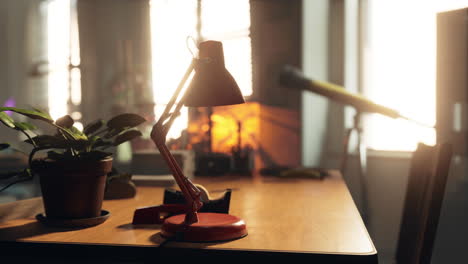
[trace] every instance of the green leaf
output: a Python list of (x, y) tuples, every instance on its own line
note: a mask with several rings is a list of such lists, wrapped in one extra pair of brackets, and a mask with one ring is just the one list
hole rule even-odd
[(68, 115), (66, 115), (56, 120), (55, 123), (57, 125), (64, 128), (71, 128), (73, 126), (74, 122), (74, 120)]
[(85, 126), (83, 132), (85, 133), (83, 134), (89, 135), (95, 132), (102, 127), (105, 123), (102, 119), (99, 119)]
[(0, 112), (9, 111), (15, 112), (22, 115), (26, 116), (33, 119), (36, 119), (44, 121), (51, 123), (53, 123), (53, 119), (48, 114), (41, 111), (30, 110), (13, 107), (0, 107)]
[(111, 128), (113, 130), (118, 130), (122, 131), (122, 129), (135, 127), (141, 124), (146, 121), (144, 118), (139, 115), (130, 113), (124, 113), (126, 114), (121, 114), (114, 117), (107, 122), (107, 127)]
[(106, 134), (105, 133), (103, 137), (107, 139), (111, 138), (119, 134), (126, 129), (124, 128), (120, 129), (115, 129), (108, 131)]
[(41, 109), (34, 107), (32, 107), (33, 111), (34, 109), (35, 111), (40, 113), (49, 119), (53, 120), (52, 119), (52, 118), (49, 113)]
[(68, 134), (72, 136), (71, 141), (76, 140), (87, 140), (88, 138), (84, 133), (77, 128), (73, 126), (69, 128), (65, 128), (61, 127), (59, 129), (64, 131)]
[(77, 128), (73, 126), (70, 129), (70, 130), (73, 134), (77, 136), (77, 139), (83, 139), (87, 140), (88, 138), (82, 131)]
[(15, 125), (15, 129), (25, 131), (30, 130), (34, 130), (38, 128), (34, 125), (26, 122), (15, 122), (14, 125)]
[(0, 150), (2, 150), (6, 149), (10, 147), (10, 144), (6, 143), (0, 143)]
[(100, 136), (92, 136), (88, 139), (89, 145), (93, 146), (91, 145), (93, 145), (102, 138), (98, 137)]
[(7, 126), (11, 128), (13, 128), (15, 127), (14, 122), (15, 122), (9, 115), (4, 112), (0, 112), (0, 122), (1, 122)]
[[(67, 140), (60, 136), (44, 135), (40, 135), (32, 138), (32, 139), (36, 144), (39, 147), (61, 148), (65, 148), (69, 147), (69, 142), (68, 144)], [(28, 139), (23, 142), (25, 142), (31, 144), (33, 143), (30, 141), (32, 140)]]
[(94, 148), (101, 147), (105, 147), (112, 146), (113, 144), (112, 142), (107, 140), (102, 140), (104, 139), (100, 138), (96, 140), (93, 145)]
[(142, 134), (140, 131), (136, 130), (129, 130), (117, 136), (114, 140), (113, 145), (116, 146), (121, 144), (125, 142), (133, 139), (142, 135)]

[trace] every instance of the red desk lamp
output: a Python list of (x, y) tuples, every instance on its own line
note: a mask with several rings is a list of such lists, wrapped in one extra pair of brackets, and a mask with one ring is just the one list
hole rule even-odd
[[(217, 41), (206, 41), (199, 44), (199, 58), (193, 58), (192, 62), (185, 73), (180, 83), (161, 116), (152, 129), (151, 137), (168, 165), (186, 201), (186, 205), (163, 205), (140, 208), (135, 211), (133, 224), (139, 224), (160, 223), (164, 220), (161, 230), (162, 236), (184, 241), (202, 242), (231, 240), (247, 235), (246, 225), (243, 220), (233, 215), (217, 213), (198, 213), (203, 204), (200, 198), (201, 191), (183, 174), (181, 169), (165, 144), (168, 131), (183, 105), (195, 107), (203, 107), (238, 104), (244, 103), (244, 99), (235, 80), (225, 68), (222, 43)], [(176, 105), (176, 102), (193, 69), (195, 73), (189, 86)], [(179, 211), (186, 213), (172, 216), (167, 218), (161, 217), (164, 213), (172, 213)], [(170, 112), (175, 105), (174, 111)]]

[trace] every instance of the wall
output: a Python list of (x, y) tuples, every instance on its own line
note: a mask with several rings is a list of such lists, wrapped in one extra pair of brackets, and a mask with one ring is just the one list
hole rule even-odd
[[(47, 80), (46, 75), (38, 76), (31, 76), (33, 65), (39, 62), (47, 56), (47, 52), (44, 40), (45, 37), (40, 30), (45, 22), (44, 18), (41, 14), (40, 9), (42, 1), (27, 1), (5, 0), (0, 2), (0, 106), (4, 104), (7, 99), (12, 98), (16, 100), (16, 106), (22, 107), (33, 106), (44, 109), (47, 107), (47, 92), (46, 88)], [(27, 198), (40, 195), (37, 190), (35, 182), (25, 182), (14, 186), (0, 193), (0, 203)], [(19, 154), (10, 150), (0, 152), (0, 171), (3, 172), (20, 170), (27, 165), (27, 156)], [(0, 124), (0, 142), (8, 142), (18, 149), (29, 148), (24, 144), (19, 143), (20, 136), (17, 132)], [(17, 115), (14, 119), (19, 120), (26, 118)]]
[[(40, 108), (46, 109), (47, 105), (46, 75), (33, 77), (31, 73), (32, 66), (43, 59), (47, 56), (47, 51), (45, 45), (43, 32), (40, 30), (45, 22), (43, 17), (40, 12), (41, 1), (22, 1), (9, 0), (0, 2), (0, 106), (11, 97), (15, 100), (17, 106), (24, 107), (31, 105)], [(17, 133), (11, 130), (2, 128), (0, 142), (14, 142), (18, 139)]]
[(283, 107), (292, 110), (300, 110), (300, 92), (293, 89), (286, 89), (279, 84), (279, 73), (283, 65), (288, 64), (300, 67), (301, 61), (301, 0), (291, 0), (261, 1), (250, 1), (251, 19), (251, 33), (253, 70), (253, 94), (250, 100), (271, 106)]
[(262, 162), (266, 167), (275, 166), (299, 166), (301, 159), (301, 131), (300, 127), (301, 113), (301, 95), (299, 90), (285, 88), (279, 84), (279, 73), (285, 63), (299, 67), (302, 59), (301, 54), (302, 16), (301, 12), (302, 0), (285, 0), (267, 1), (255, 0), (250, 2), (251, 6), (251, 31), (253, 71), (253, 93), (249, 101), (262, 103), (260, 118), (259, 155), (267, 157)]
[[(322, 80), (328, 80), (328, 18), (329, 0), (318, 0), (316, 1), (303, 1), (302, 18), (303, 27), (302, 28), (302, 68), (304, 75), (316, 78)], [(327, 132), (326, 125), (328, 114), (328, 101), (326, 98), (319, 96), (307, 91), (302, 92), (301, 110), (302, 116), (301, 120), (302, 124), (302, 164), (305, 166), (317, 166), (321, 163), (322, 154), (325, 149), (324, 142)]]
[(145, 116), (149, 112), (153, 111), (151, 84), (151, 68), (149, 0), (80, 0), (77, 5), (80, 36), (80, 41), (82, 88), (82, 100), (81, 109), (83, 113), (84, 123), (92, 122), (96, 117), (107, 118), (118, 113), (127, 112), (138, 113)]

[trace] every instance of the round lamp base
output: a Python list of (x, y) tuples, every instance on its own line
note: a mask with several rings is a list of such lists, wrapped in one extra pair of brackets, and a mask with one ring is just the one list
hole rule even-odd
[(243, 237), (247, 235), (247, 231), (245, 223), (242, 219), (228, 214), (214, 213), (198, 213), (199, 222), (189, 225), (184, 225), (185, 214), (183, 214), (170, 217), (166, 219), (161, 229), (162, 236), (168, 238), (173, 238), (178, 241), (197, 242), (209, 242), (233, 240)]

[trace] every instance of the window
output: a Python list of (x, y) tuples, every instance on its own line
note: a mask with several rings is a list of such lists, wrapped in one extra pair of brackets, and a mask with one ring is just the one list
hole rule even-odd
[[(238, 83), (245, 97), (252, 94), (250, 26), (250, 7), (249, 0), (238, 0), (234, 1), (226, 0), (151, 0), (150, 7), (153, 93), (154, 97), (156, 115), (161, 114), (187, 68), (193, 56), (187, 46), (187, 37), (216, 40), (223, 41), (226, 66)], [(81, 87), (80, 56), (76, 0), (49, 0), (44, 3), (47, 15), (47, 21), (48, 101), (49, 111), (54, 120), (68, 113), (78, 122), (81, 118), (79, 108), (81, 101)], [(168, 138), (178, 138), (182, 130), (187, 127), (188, 119), (187, 109), (183, 108), (181, 115), (175, 122), (168, 134)]]
[[(436, 12), (468, 6), (468, 0), (450, 0), (443, 1), (429, 0), (406, 0), (384, 1), (368, 0), (366, 31), (363, 46), (363, 85), (365, 95), (376, 102), (395, 109), (402, 114), (420, 122), (433, 126), (435, 122), (435, 87), (436, 65)], [(410, 151), (415, 149), (418, 141), (430, 144), (435, 144), (435, 129), (422, 126), (403, 120), (395, 120), (377, 115), (368, 115), (365, 122), (366, 142), (370, 148), (381, 150), (399, 150)]]
[[(226, 66), (238, 83), (245, 97), (252, 94), (251, 54), (250, 31), (250, 6), (248, 0), (203, 0), (199, 1), (175, 0), (151, 0), (151, 9), (152, 71), (154, 101), (156, 105), (155, 110), (157, 117), (161, 114), (185, 72), (193, 56), (188, 49), (186, 38), (190, 36), (196, 38), (222, 41), (224, 49)], [(187, 128), (188, 120), (187, 108), (183, 108), (181, 115), (173, 124), (167, 138), (178, 138), (183, 129)]]
[[(48, 84), (48, 102), (49, 112), (54, 120), (69, 113), (77, 121), (81, 120), (81, 112), (75, 111), (81, 102), (81, 73), (79, 68), (80, 58), (78, 28), (76, 9), (76, 1), (72, 0), (52, 0), (46, 2), (47, 18), (47, 54), (48, 70), (47, 74)], [(76, 121), (75, 126), (82, 129), (82, 123)]]

